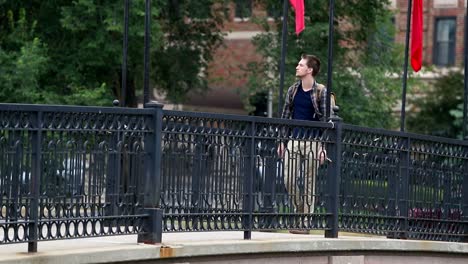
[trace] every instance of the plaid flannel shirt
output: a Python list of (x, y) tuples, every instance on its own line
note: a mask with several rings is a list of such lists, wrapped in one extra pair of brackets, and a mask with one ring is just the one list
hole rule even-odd
[[(315, 81), (312, 90), (311, 95), (311, 99), (315, 112), (318, 116), (321, 121), (325, 121), (326, 107), (326, 101), (327, 91), (325, 86), (319, 96), (322, 97), (316, 100), (317, 88), (318, 85), (324, 86), (316, 82)], [(299, 81), (290, 86), (288, 90), (283, 109), (281, 117), (287, 119), (291, 119), (293, 114), (294, 108), (294, 98), (301, 83), (300, 79)]]

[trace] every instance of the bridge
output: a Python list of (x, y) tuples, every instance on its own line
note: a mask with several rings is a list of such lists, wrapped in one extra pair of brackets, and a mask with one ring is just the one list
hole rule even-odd
[[(0, 250), (27, 243), (27, 252), (37, 252), (39, 244), (104, 238), (108, 236), (131, 237), (134, 243), (157, 244), (163, 249), (165, 238), (191, 232), (200, 238), (221, 232), (227, 237), (240, 233), (246, 242), (255, 240), (259, 236), (269, 236), (274, 241), (284, 241), (299, 236), (301, 240), (310, 240), (318, 235), (301, 236), (283, 233), (288, 230), (299, 230), (322, 234), (323, 247), (350, 242), (342, 234), (372, 235), (373, 241), (356, 243), (364, 246), (380, 245), (375, 251), (385, 251), (384, 247), (425, 252), (423, 248), (446, 247), (444, 254), (466, 254), (468, 190), (468, 143), (459, 140), (347, 125), (335, 116), (328, 122), (312, 122), (255, 117), (162, 110), (161, 104), (150, 103), (142, 109), (37, 105), (0, 104)], [(305, 156), (287, 152), (284, 159), (278, 158), (277, 145), (288, 140), (299, 143), (316, 142)], [(326, 149), (327, 160), (322, 163), (318, 154), (321, 147)], [(283, 165), (286, 158), (293, 162), (293, 169), (286, 171)], [(299, 204), (305, 204), (309, 211), (297, 210)], [(294, 184), (294, 191), (286, 190), (287, 182)], [(313, 169), (313, 180), (305, 177)], [(427, 243), (419, 240), (448, 241)]]
[(323, 234), (299, 235), (284, 233), (268, 233), (252, 232), (252, 240), (242, 240), (243, 232), (239, 231), (228, 232), (220, 231), (214, 232), (165, 233), (163, 243), (154, 245), (136, 243), (137, 235), (131, 235), (77, 239), (73, 240), (60, 240), (40, 242), (38, 253), (27, 253), (16, 244), (11, 244), (0, 247), (1, 258), (0, 263), (67, 263), (71, 264), (86, 263), (217, 263), (225, 264), (230, 263), (319, 263), (336, 264), (340, 263), (363, 264), (409, 264), (413, 263), (456, 264), (466, 263), (468, 248), (466, 243), (445, 242), (412, 240), (397, 240), (374, 236), (352, 236), (348, 234), (340, 234), (339, 239), (329, 238), (324, 238)]

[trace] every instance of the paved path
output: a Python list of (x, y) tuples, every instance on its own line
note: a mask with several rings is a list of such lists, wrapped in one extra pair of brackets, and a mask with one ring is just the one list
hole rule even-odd
[(468, 258), (468, 244), (460, 243), (402, 240), (393, 240), (381, 237), (363, 237), (342, 235), (337, 239), (328, 239), (320, 235), (295, 235), (287, 233), (274, 233), (252, 232), (252, 240), (243, 240), (243, 232), (196, 232), (192, 233), (181, 233), (163, 234), (163, 243), (156, 245), (138, 244), (136, 235), (78, 239), (69, 240), (38, 242), (38, 253), (27, 253), (27, 244), (0, 245), (0, 263), (64, 263), (68, 264), (83, 263), (97, 263), (139, 261), (173, 257), (183, 257), (267, 253), (316, 252), (326, 252), (393, 251), (416, 252), (446, 253), (463, 255)]

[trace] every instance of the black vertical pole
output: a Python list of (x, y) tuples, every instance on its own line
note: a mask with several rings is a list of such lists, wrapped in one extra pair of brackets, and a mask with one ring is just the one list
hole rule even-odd
[[(194, 162), (192, 173), (192, 181), (191, 185), (192, 189), (192, 194), (191, 209), (190, 213), (195, 214), (199, 214), (201, 209), (200, 205), (202, 202), (203, 196), (202, 198), (204, 184), (202, 184), (206, 182), (205, 177), (202, 180), (203, 175), (206, 170), (206, 160), (203, 159), (206, 157), (204, 149), (205, 143), (204, 139), (206, 139), (205, 135), (199, 135), (194, 136), (194, 144), (195, 142), (194, 150), (194, 154), (193, 158)], [(198, 227), (198, 224), (204, 224), (196, 218), (194, 218), (192, 223), (194, 227)]]
[(245, 153), (248, 155), (245, 155), (244, 186), (243, 197), (244, 195), (243, 210), (244, 217), (243, 215), (244, 240), (250, 240), (253, 227), (253, 179), (255, 171), (255, 137), (256, 125), (255, 121), (252, 121), (249, 133), (250, 137), (248, 139), (246, 146)]
[(145, 27), (144, 48), (144, 100), (143, 105), (144, 105), (149, 102), (149, 78), (150, 56), (149, 51), (150, 53), (150, 30), (151, 8), (151, 0), (146, 0), (145, 11)]
[(129, 11), (130, 3), (129, 5), (130, 0), (125, 0), (124, 9), (124, 25), (123, 46), (123, 51), (122, 66), (121, 95), (120, 102), (120, 106), (125, 106), (126, 97), (127, 83), (127, 69), (128, 39), (129, 17)]
[(403, 80), (402, 97), (401, 116), (401, 120), (400, 131), (404, 132), (405, 130), (405, 114), (406, 96), (407, 84), (408, 66), (409, 44), (411, 20), (411, 18), (412, 0), (409, 0), (408, 3), (407, 20), (406, 35), (405, 50), (404, 67)]
[(288, 32), (287, 29), (288, 11), (288, 7), (289, 1), (288, 0), (284, 0), (283, 3), (283, 14), (282, 35), (281, 55), (280, 68), (280, 86), (279, 91), (278, 112), (278, 117), (281, 117), (283, 100), (284, 77), (285, 71), (285, 62), (287, 46), (287, 36)]
[(28, 235), (29, 239), (28, 244), (28, 253), (37, 252), (37, 245), (39, 238), (39, 223), (40, 215), (38, 211), (40, 206), (40, 186), (42, 175), (42, 133), (43, 111), (36, 111), (37, 116), (35, 120), (35, 131), (32, 132), (32, 137), (31, 178), (30, 187), (32, 197), (30, 206), (29, 218), (30, 222), (28, 225)]
[(333, 67), (332, 69), (333, 55), (333, 50), (334, 28), (334, 0), (330, 0), (329, 3), (329, 28), (328, 49), (328, 59), (327, 80), (327, 93), (326, 106), (327, 104), (326, 111), (326, 118), (328, 119), (330, 116), (330, 94), (332, 90), (332, 73)]
[(327, 218), (327, 225), (329, 229), (325, 231), (325, 237), (330, 238), (337, 238), (339, 230), (339, 209), (340, 205), (339, 198), (340, 191), (341, 171), (342, 136), (343, 131), (342, 124), (342, 120), (338, 117), (332, 117), (331, 119), (335, 125), (335, 129), (331, 131), (333, 131), (333, 144), (331, 144), (331, 148), (329, 150), (330, 156), (333, 161), (332, 163), (329, 163), (327, 170), (327, 187), (329, 196), (326, 210), (328, 215)]
[(397, 199), (398, 208), (395, 216), (399, 218), (397, 221), (399, 221), (398, 231), (400, 231), (398, 238), (403, 239), (407, 239), (409, 230), (409, 221), (408, 223), (409, 212), (408, 211), (410, 207), (409, 202), (410, 175), (411, 157), (411, 137), (403, 137), (404, 142), (403, 143), (404, 149), (400, 151), (400, 155), (399, 174), (400, 178), (397, 184), (398, 191), (396, 199)]
[[(465, 159), (463, 162), (463, 168), (462, 189), (462, 195), (461, 199), (462, 205), (461, 209), (463, 213), (468, 211), (468, 161)], [(461, 241), (459, 242), (468, 242), (468, 235), (467, 237), (468, 231), (468, 225), (466, 224), (465, 224), (463, 230), (463, 235), (464, 235)], [(464, 223), (468, 222), (468, 216), (467, 214), (463, 214), (461, 218)], [(466, 154), (466, 146), (464, 150)]]
[(153, 109), (152, 122), (148, 125), (152, 128), (153, 132), (145, 136), (145, 152), (147, 152), (144, 163), (144, 183), (145, 181), (144, 192), (143, 211), (147, 216), (143, 222), (143, 229), (144, 233), (139, 233), (137, 240), (139, 242), (150, 244), (161, 243), (162, 239), (163, 221), (163, 212), (160, 205), (161, 183), (162, 142), (163, 110), (163, 105), (155, 102), (149, 102), (144, 107), (149, 109)]
[(465, 140), (467, 136), (467, 114), (468, 92), (468, 78), (467, 74), (468, 68), (468, 37), (468, 4), (465, 16), (464, 35), (464, 85), (463, 116), (463, 129), (462, 127), (463, 135), (463, 140)]

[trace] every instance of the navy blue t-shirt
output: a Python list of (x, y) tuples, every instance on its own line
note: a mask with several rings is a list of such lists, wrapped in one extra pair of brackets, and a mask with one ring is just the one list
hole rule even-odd
[[(292, 118), (298, 120), (319, 121), (318, 115), (315, 115), (315, 109), (312, 104), (311, 95), (312, 90), (306, 92), (302, 89), (302, 83), (298, 88), (298, 90), (294, 98), (294, 106)], [(316, 129), (296, 128), (293, 131), (293, 138), (313, 137), (317, 135), (318, 131)]]
[(313, 106), (311, 98), (311, 94), (312, 90), (305, 92), (302, 87), (302, 83), (298, 88), (298, 89), (294, 98), (294, 107), (293, 114), (292, 118), (298, 120), (320, 121), (315, 113), (315, 110)]

